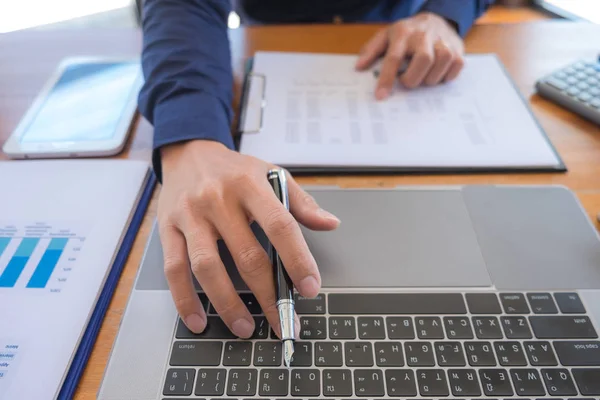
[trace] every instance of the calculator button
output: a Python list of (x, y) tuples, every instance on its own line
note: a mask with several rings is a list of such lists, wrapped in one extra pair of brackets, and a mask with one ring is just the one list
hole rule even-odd
[(578, 95), (578, 99), (583, 102), (587, 102), (591, 100), (592, 99), (592, 95), (586, 92), (583, 92)]
[(589, 75), (595, 75), (596, 71), (594, 68), (590, 67), (589, 67), (585, 69), (585, 73)]
[(589, 77), (586, 82), (588, 85), (593, 86), (597, 85), (599, 81), (594, 77)]
[(576, 62), (578, 63), (574, 63), (571, 67), (577, 70), (584, 70), (586, 67), (585, 63), (581, 62)]
[(554, 74), (555, 79), (556, 78), (562, 80), (562, 79), (566, 79), (568, 75), (564, 72), (562, 71), (560, 71)]
[(598, 108), (600, 109), (600, 99), (598, 96), (590, 101), (590, 103), (593, 107)]
[(596, 87), (593, 87), (589, 89), (588, 92), (594, 96), (596, 96), (600, 95), (600, 88)]
[(581, 90), (587, 90), (589, 87), (589, 85), (585, 82), (582, 81), (577, 84), (577, 88), (579, 88)]
[(574, 85), (578, 83), (578, 81), (575, 77), (571, 76), (569, 76), (566, 80), (566, 82), (570, 85)]
[(563, 73), (564, 71), (567, 75), (571, 75), (576, 73), (577, 72), (574, 68), (570, 67), (568, 67), (563, 70)]
[(580, 89), (579, 89), (576, 87), (571, 87), (567, 90), (567, 94), (571, 95), (572, 96), (576, 96), (580, 93)]
[(583, 72), (577, 72), (575, 75), (576, 78), (580, 80), (588, 78), (587, 77), (587, 75)]
[(555, 89), (563, 90), (567, 89), (569, 86), (566, 82), (557, 78), (548, 78), (546, 81), (546, 83), (553, 87), (557, 88)]

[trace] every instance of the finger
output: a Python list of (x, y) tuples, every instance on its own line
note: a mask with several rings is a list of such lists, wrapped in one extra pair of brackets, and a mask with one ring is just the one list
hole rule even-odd
[(247, 196), (244, 200), (246, 209), (262, 228), (271, 242), (277, 250), (290, 277), (301, 294), (308, 297), (313, 297), (318, 294), (320, 287), (320, 277), (316, 263), (308, 247), (298, 224), (292, 215), (277, 198), (267, 180), (256, 180), (257, 187), (253, 196)]
[(288, 187), (290, 199), (290, 210), (296, 220), (308, 228), (313, 230), (326, 231), (333, 230), (339, 226), (340, 220), (335, 216), (319, 207), (314, 198), (304, 191), (297, 182), (293, 179), (289, 173), (286, 173), (288, 180)]
[(236, 336), (243, 338), (248, 338), (254, 333), (254, 321), (249, 312), (237, 293), (221, 260), (218, 249), (216, 235), (213, 228), (207, 225), (203, 226), (192, 222), (188, 228), (184, 230), (192, 272), (209, 298), (213, 306), (223, 321)]
[(462, 55), (458, 56), (460, 57), (455, 58), (450, 68), (444, 79), (445, 83), (453, 80), (457, 78), (462, 70), (464, 66), (464, 59)]
[(431, 69), (434, 63), (434, 55), (433, 44), (429, 36), (423, 34), (418, 35), (413, 35), (410, 47), (411, 51), (413, 54), (412, 59), (406, 71), (400, 79), (401, 83), (408, 88), (415, 88), (421, 84)]
[(453, 62), (455, 56), (449, 46), (439, 40), (434, 46), (435, 58), (434, 64), (424, 81), (426, 85), (436, 85), (441, 82), (448, 72)]
[(162, 226), (160, 229), (160, 235), (163, 251), (163, 255), (165, 276), (177, 310), (185, 325), (194, 333), (200, 333), (205, 329), (207, 321), (205, 311), (195, 290), (188, 260), (188, 256), (185, 239), (181, 232), (173, 226)]
[(385, 51), (388, 45), (388, 40), (387, 29), (379, 31), (376, 35), (372, 37), (362, 49), (359, 55), (359, 57), (355, 66), (357, 70), (363, 70), (371, 66)]
[(215, 224), (230, 252), (240, 275), (248, 287), (254, 294), (262, 309), (269, 323), (273, 327), (279, 326), (279, 318), (276, 306), (276, 298), (272, 265), (267, 254), (254, 235), (247, 221), (247, 217), (241, 209), (228, 207), (215, 212)]
[(375, 94), (376, 99), (382, 100), (388, 97), (391, 93), (399, 70), (405, 60), (407, 45), (406, 39), (403, 37), (396, 37), (389, 46), (383, 61), (381, 70)]

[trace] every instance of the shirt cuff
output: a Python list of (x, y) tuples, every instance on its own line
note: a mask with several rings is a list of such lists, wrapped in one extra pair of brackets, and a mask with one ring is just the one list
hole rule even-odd
[(460, 36), (464, 38), (478, 16), (472, 0), (465, 1), (465, 0), (452, 1), (444, 0), (428, 0), (423, 6), (420, 11), (427, 11), (438, 15), (456, 24)]
[(231, 134), (229, 114), (219, 99), (209, 94), (198, 92), (193, 92), (174, 97), (165, 102), (159, 103), (154, 112), (154, 137), (152, 161), (155, 173), (162, 183), (162, 172), (160, 154), (160, 148), (166, 145), (193, 140), (210, 140), (219, 142), (234, 150), (233, 138)]

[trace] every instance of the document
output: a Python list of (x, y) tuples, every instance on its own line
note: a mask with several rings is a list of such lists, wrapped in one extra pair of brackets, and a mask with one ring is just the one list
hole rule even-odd
[(24, 399), (47, 400), (56, 398), (97, 300), (147, 178), (148, 166), (145, 162), (113, 160), (107, 161), (69, 160), (65, 161), (52, 161), (0, 162), (0, 277), (0, 395), (0, 399)]
[(562, 168), (562, 163), (526, 104), (513, 85), (497, 58), (493, 55), (468, 55), (463, 72), (457, 80), (446, 84), (409, 90), (397, 85), (390, 98), (378, 102), (374, 96), (377, 79), (374, 71), (357, 72), (354, 67), (357, 56), (297, 53), (259, 52), (255, 55), (252, 74), (249, 78), (246, 107), (242, 124), (241, 152), (293, 169), (312, 168), (370, 168), (443, 169)]

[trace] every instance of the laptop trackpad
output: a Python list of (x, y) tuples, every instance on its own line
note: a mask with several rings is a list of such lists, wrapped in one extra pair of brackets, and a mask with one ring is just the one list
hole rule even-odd
[(323, 208), (336, 214), (343, 222), (335, 232), (314, 232), (304, 229), (304, 234), (321, 271), (324, 287), (485, 287), (492, 285), (460, 190), (416, 190), (412, 191), (314, 190), (312, 194)]

